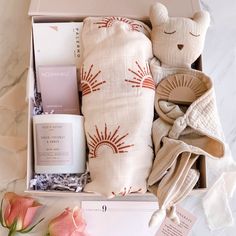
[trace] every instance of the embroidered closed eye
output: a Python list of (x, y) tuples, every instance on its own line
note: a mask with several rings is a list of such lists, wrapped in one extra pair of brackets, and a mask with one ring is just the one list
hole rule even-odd
[(176, 30), (171, 32), (164, 31), (165, 34), (173, 34), (177, 31)]
[(201, 35), (199, 34), (193, 34), (192, 32), (188, 32), (191, 33), (189, 34), (195, 37), (199, 37)]

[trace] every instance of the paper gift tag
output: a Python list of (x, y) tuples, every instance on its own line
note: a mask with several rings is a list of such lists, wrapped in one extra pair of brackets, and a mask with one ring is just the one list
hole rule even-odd
[(180, 220), (180, 224), (178, 225), (172, 221), (167, 217), (165, 219), (161, 225), (156, 235), (154, 236), (187, 236), (190, 232), (197, 218), (192, 214), (179, 206), (176, 207), (176, 212)]

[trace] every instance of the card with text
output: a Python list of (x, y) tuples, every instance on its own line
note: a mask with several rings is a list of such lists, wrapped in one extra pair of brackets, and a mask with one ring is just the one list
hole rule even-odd
[(189, 212), (177, 206), (177, 213), (181, 221), (180, 225), (175, 224), (167, 217), (164, 221), (159, 230), (155, 227), (149, 227), (148, 224), (151, 217), (153, 213), (157, 208), (157, 202), (125, 201), (82, 201), (81, 206), (83, 210), (83, 215), (86, 221), (87, 225), (87, 231), (90, 235), (99, 236), (145, 236), (187, 236), (191, 230), (197, 218)]
[(157, 229), (148, 227), (148, 223), (152, 214), (157, 208), (157, 202), (151, 202), (129, 201), (82, 201), (81, 207), (83, 211), (83, 215), (87, 224), (86, 230), (89, 235), (94, 236), (155, 236)]
[(180, 224), (178, 225), (172, 221), (167, 217), (165, 219), (161, 225), (156, 235), (154, 236), (187, 236), (190, 232), (193, 226), (197, 219), (194, 215), (182, 208), (178, 206), (176, 208), (176, 212), (180, 220)]
[[(34, 54), (36, 73), (38, 78), (38, 69), (41, 66), (56, 66), (75, 65), (78, 71), (81, 65), (81, 57), (82, 53), (81, 40), (81, 35), (83, 24), (82, 22), (58, 22), (54, 23), (33, 23), (33, 36), (34, 50)], [(39, 79), (37, 78), (36, 82), (38, 92), (42, 91), (41, 90)], [(79, 72), (77, 75), (79, 76)]]

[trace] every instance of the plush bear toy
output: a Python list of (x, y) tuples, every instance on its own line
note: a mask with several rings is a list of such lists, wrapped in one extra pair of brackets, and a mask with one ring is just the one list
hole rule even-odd
[(153, 52), (156, 58), (151, 61), (150, 65), (153, 78), (157, 84), (155, 102), (155, 107), (159, 117), (153, 124), (152, 135), (155, 148), (155, 159), (148, 180), (149, 190), (158, 197), (159, 209), (151, 216), (150, 225), (156, 225), (160, 224), (166, 215), (175, 222), (179, 223), (179, 219), (175, 210), (175, 205), (186, 197), (192, 190), (197, 183), (200, 176), (200, 172), (196, 166), (196, 161), (201, 161), (203, 157), (208, 156), (215, 158), (221, 158), (224, 154), (224, 147), (222, 139), (220, 135), (220, 128), (212, 84), (210, 78), (200, 71), (195, 70), (191, 68), (192, 63), (200, 56), (203, 50), (205, 37), (210, 20), (209, 14), (203, 11), (195, 13), (192, 19), (181, 17), (169, 17), (166, 7), (160, 3), (156, 3), (151, 7), (150, 14), (150, 18), (152, 25), (151, 39), (153, 46)]
[(169, 17), (167, 9), (163, 4), (157, 3), (151, 7), (150, 14), (150, 18), (152, 25), (151, 39), (153, 46), (153, 52), (156, 57), (160, 60), (162, 66), (175, 67), (190, 67), (193, 62), (199, 57), (203, 50), (206, 32), (209, 25), (210, 21), (209, 13), (204, 11), (199, 12), (195, 13), (192, 19), (188, 18), (180, 17)]

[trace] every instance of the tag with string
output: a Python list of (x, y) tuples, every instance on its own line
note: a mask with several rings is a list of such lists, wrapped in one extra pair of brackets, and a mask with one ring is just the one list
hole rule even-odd
[(194, 215), (179, 206), (176, 206), (176, 212), (180, 220), (180, 224), (177, 224), (167, 217), (165, 219), (161, 225), (155, 236), (186, 236), (190, 233), (193, 226), (197, 219)]

